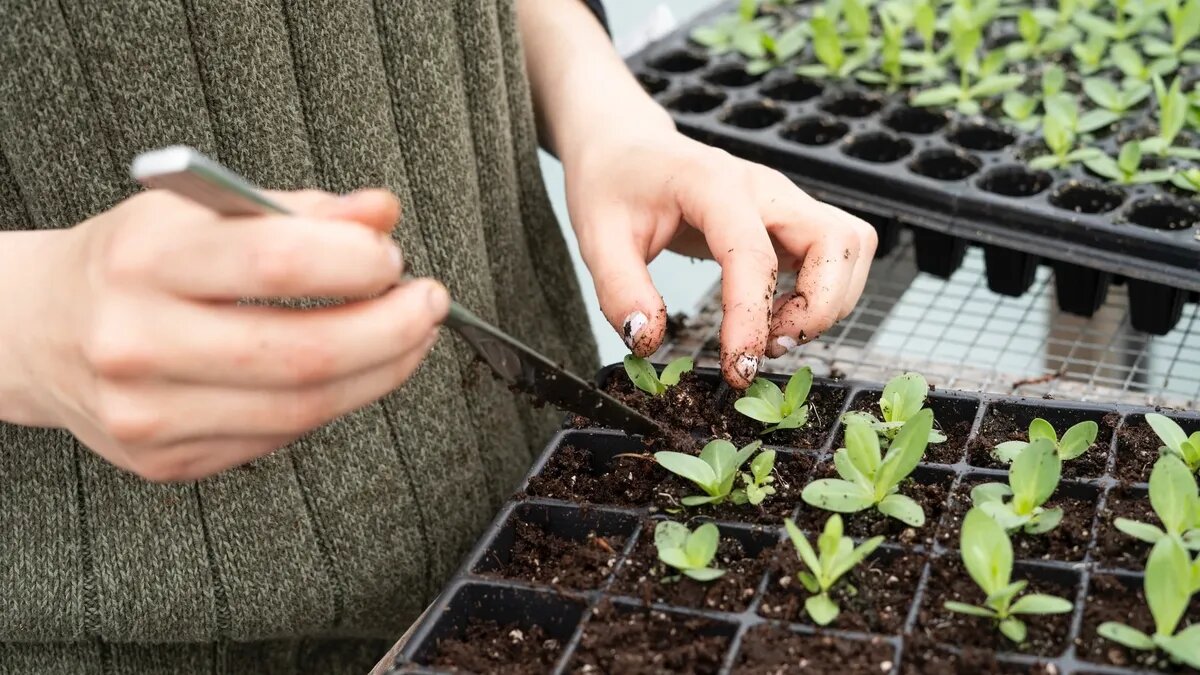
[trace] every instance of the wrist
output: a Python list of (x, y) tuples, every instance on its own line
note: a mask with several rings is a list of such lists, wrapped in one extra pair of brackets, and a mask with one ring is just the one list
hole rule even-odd
[(598, 109), (579, 110), (569, 130), (556, 140), (559, 158), (569, 172), (573, 166), (582, 163), (591, 151), (627, 145), (635, 139), (643, 138), (660, 141), (676, 132), (675, 124), (668, 112), (647, 95), (642, 92), (639, 87), (637, 94), (629, 96), (626, 101)]

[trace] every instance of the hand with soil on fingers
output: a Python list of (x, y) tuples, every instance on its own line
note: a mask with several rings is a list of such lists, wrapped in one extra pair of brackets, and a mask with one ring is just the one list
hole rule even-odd
[[(319, 192), (279, 193), (273, 196), (298, 215), (226, 218), (166, 192), (150, 191), (135, 196), (69, 230), (2, 233), (0, 287), (31, 289), (0, 308), (0, 343), (19, 367), (0, 371), (0, 420), (27, 425), (65, 428), (106, 461), (155, 482), (201, 479), (270, 453), (331, 420), (375, 401), (403, 383), (431, 349), (450, 302), (446, 289), (431, 279), (396, 284), (404, 264), (390, 234), (400, 215), (400, 204), (390, 193), (366, 190), (341, 197)], [(343, 304), (301, 309), (238, 301), (351, 297)]]

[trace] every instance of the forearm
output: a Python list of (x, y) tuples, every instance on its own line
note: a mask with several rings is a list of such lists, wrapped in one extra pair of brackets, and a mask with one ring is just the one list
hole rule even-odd
[(0, 233), (0, 337), (0, 421), (35, 426), (50, 426), (55, 422), (44, 415), (39, 393), (35, 391), (25, 355), (32, 331), (41, 318), (31, 302), (34, 290), (49, 291), (39, 273), (57, 246), (61, 245), (64, 231), (16, 231)]
[(518, 15), (542, 144), (568, 164), (591, 142), (602, 142), (608, 134), (638, 132), (654, 134), (675, 129), (669, 115), (644, 91), (616, 52), (599, 22), (579, 0), (518, 0)]

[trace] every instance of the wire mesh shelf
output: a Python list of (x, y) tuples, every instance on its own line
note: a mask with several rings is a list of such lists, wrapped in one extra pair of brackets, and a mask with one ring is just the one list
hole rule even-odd
[[(910, 235), (907, 231), (900, 246), (885, 258), (876, 261), (863, 297), (854, 313), (817, 340), (763, 366), (765, 370), (787, 372), (808, 364), (817, 375), (884, 381), (902, 370), (917, 370), (939, 387), (996, 393), (1187, 408), (1200, 401), (1200, 310), (1195, 302), (1187, 305), (1176, 329), (1164, 336), (1151, 336), (1131, 328), (1128, 299), (1124, 286), (1113, 286), (1103, 307), (1090, 319), (1063, 313), (1055, 307), (1053, 272), (1043, 265), (1031, 290), (1019, 298), (998, 295), (987, 288), (982, 249), (972, 248), (960, 269), (946, 280), (917, 272)], [(691, 354), (699, 365), (716, 365), (721, 305), (718, 285), (696, 314), (686, 319), (660, 353), (662, 359)]]

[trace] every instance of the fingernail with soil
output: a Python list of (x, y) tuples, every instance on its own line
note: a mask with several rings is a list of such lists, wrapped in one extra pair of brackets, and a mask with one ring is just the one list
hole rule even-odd
[(785, 336), (780, 336), (775, 339), (775, 345), (785, 353), (797, 347), (799, 343), (794, 338), (784, 335)]
[(633, 351), (636, 338), (646, 325), (648, 321), (646, 315), (639, 311), (634, 311), (624, 319), (622, 327), (622, 337), (627, 347)]
[(759, 366), (759, 358), (750, 354), (742, 354), (735, 365), (736, 370), (743, 377), (746, 382), (752, 382), (757, 374)]

